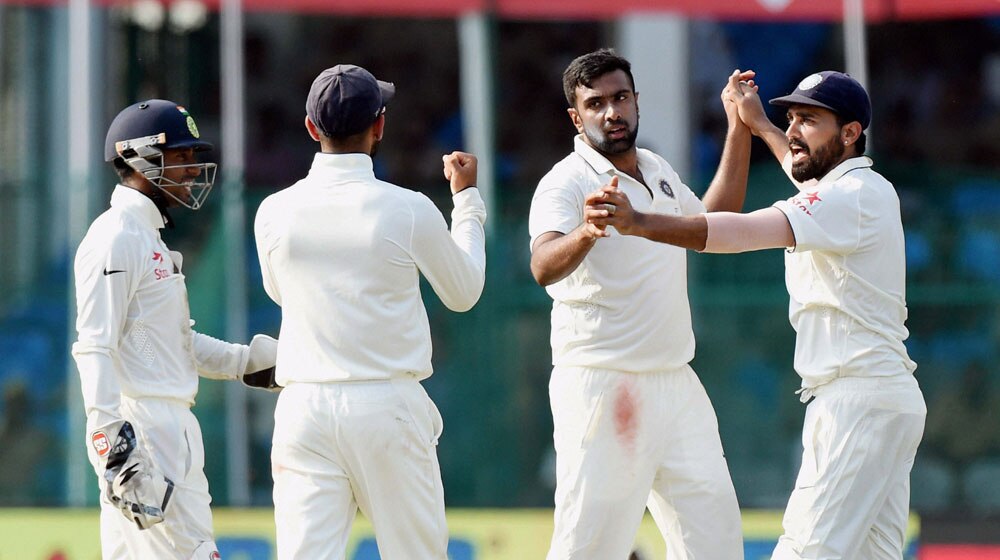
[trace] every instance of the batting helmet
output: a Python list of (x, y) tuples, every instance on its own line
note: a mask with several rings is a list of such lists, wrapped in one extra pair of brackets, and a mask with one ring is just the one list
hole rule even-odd
[[(201, 207), (213, 185), (217, 166), (213, 163), (206, 163), (164, 166), (163, 149), (191, 148), (198, 152), (212, 150), (212, 144), (200, 139), (200, 134), (194, 120), (185, 108), (172, 101), (152, 99), (128, 106), (115, 117), (108, 129), (105, 145), (105, 160), (111, 162), (120, 158), (130, 167), (141, 174), (164, 193), (183, 205), (195, 210)], [(201, 170), (201, 175), (195, 182), (177, 183), (164, 176), (164, 170), (179, 167), (189, 168), (196, 167)], [(164, 188), (170, 186), (181, 186), (191, 188), (190, 200), (183, 200)]]

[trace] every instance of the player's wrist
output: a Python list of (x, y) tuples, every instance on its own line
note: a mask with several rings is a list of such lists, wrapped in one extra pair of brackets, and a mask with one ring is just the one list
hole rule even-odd
[(453, 196), (457, 195), (464, 191), (469, 190), (467, 189), (477, 188), (477, 185), (473, 184), (468, 185), (457, 189), (453, 188), (452, 190)]

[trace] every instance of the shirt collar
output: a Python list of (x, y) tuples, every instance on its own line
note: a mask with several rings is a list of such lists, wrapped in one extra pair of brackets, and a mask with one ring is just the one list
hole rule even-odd
[(118, 184), (113, 191), (111, 199), (111, 206), (136, 216), (144, 223), (153, 229), (161, 229), (166, 225), (160, 211), (152, 200), (144, 194), (133, 188)]
[(315, 154), (309, 175), (320, 175), (326, 178), (339, 179), (374, 178), (373, 162), (370, 155), (359, 153), (332, 154), (319, 152)]
[(608, 173), (613, 174), (616, 169), (612, 163), (604, 156), (584, 141), (582, 134), (578, 134), (574, 140), (574, 151), (578, 154), (599, 174), (603, 174)]
[[(617, 175), (621, 173), (606, 157), (584, 141), (582, 134), (578, 134), (574, 140), (574, 151), (583, 158), (590, 167), (598, 174), (604, 174)], [(651, 177), (659, 172), (659, 166), (657, 162), (648, 157), (644, 151), (637, 148), (637, 163), (644, 176)], [(654, 175), (645, 175), (648, 173), (653, 173)], [(623, 177), (628, 175), (621, 174)]]
[(840, 163), (825, 175), (819, 182), (822, 183), (828, 183), (836, 181), (852, 170), (864, 168), (869, 168), (873, 165), (873, 161), (868, 156), (861, 156), (850, 158)]

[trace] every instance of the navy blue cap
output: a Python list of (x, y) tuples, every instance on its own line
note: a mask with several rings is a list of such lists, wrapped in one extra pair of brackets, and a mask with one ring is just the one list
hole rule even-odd
[(127, 106), (115, 117), (108, 129), (105, 146), (105, 161), (110, 162), (119, 156), (118, 144), (126, 141), (163, 135), (152, 144), (161, 149), (172, 148), (192, 148), (198, 151), (212, 150), (212, 144), (200, 139), (200, 134), (193, 118), (184, 107), (172, 101), (157, 99), (152, 99)]
[(373, 75), (363, 68), (348, 64), (341, 64), (325, 70), (313, 81), (306, 103), (306, 112), (311, 121), (328, 137), (341, 138), (362, 132), (373, 124), (395, 93), (395, 86), (391, 83), (376, 80)]
[(770, 100), (771, 105), (786, 106), (798, 104), (822, 107), (834, 112), (849, 122), (858, 121), (864, 130), (869, 126), (871, 119), (871, 105), (869, 97), (863, 86), (848, 74), (834, 71), (823, 71), (809, 76), (802, 80), (791, 94)]

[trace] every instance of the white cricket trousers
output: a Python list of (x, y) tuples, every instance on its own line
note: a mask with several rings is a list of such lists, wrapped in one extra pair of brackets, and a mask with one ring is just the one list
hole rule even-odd
[(549, 385), (553, 418), (557, 471), (554, 532), (547, 560), (625, 560), (629, 555), (639, 526), (647, 506), (667, 543), (667, 557), (673, 560), (743, 560), (743, 548), (740, 512), (721, 444), (715, 412), (704, 389), (693, 370), (687, 365), (675, 370), (650, 373), (632, 373), (576, 367), (555, 367)]
[(100, 519), (102, 554), (103, 560), (214, 560), (218, 558), (213, 536), (208, 483), (203, 471), (205, 457), (201, 430), (196, 418), (187, 403), (178, 400), (145, 398), (136, 400), (122, 395), (120, 410), (123, 418), (131, 422), (136, 434), (138, 445), (142, 446), (155, 467), (161, 470), (176, 486), (164, 514), (163, 522), (141, 531), (107, 500), (103, 477), (99, 478), (101, 511)]
[(417, 380), (407, 380), (324, 383), (291, 383), (281, 391), (276, 408), (272, 453), (272, 468), (278, 560), (343, 560), (351, 527), (358, 509), (372, 522), (382, 560), (447, 560), (447, 534), (444, 498), (436, 447), (443, 425), (437, 409)]
[(784, 532), (772, 556), (772, 560), (902, 560), (909, 506), (909, 475), (924, 428), (926, 406), (916, 379), (908, 375), (867, 378), (838, 378), (811, 391), (815, 398), (807, 406), (802, 437), (803, 449), (802, 464), (783, 519)]

